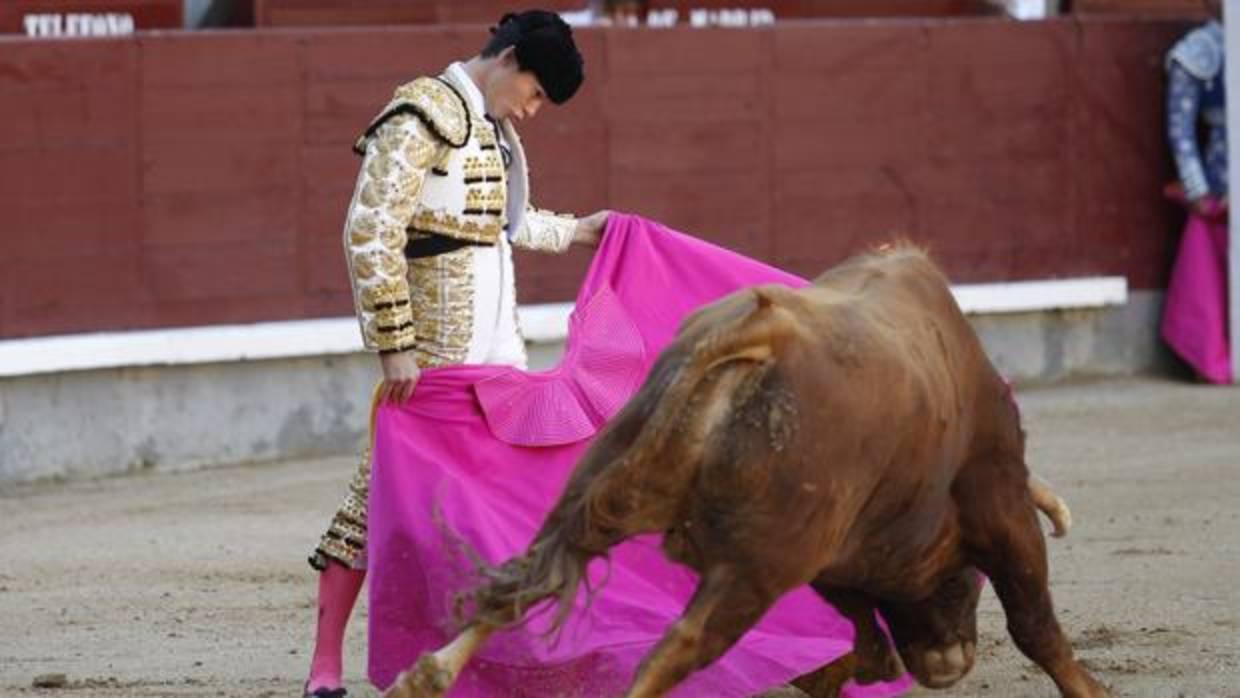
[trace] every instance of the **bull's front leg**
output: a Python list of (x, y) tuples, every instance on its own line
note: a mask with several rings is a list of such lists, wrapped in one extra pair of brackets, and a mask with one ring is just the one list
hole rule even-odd
[(855, 651), (839, 657), (830, 663), (812, 672), (793, 679), (790, 684), (810, 698), (840, 698), (844, 686), (856, 676), (859, 660)]
[(878, 605), (887, 622), (904, 664), (921, 685), (931, 688), (946, 688), (958, 682), (972, 669), (976, 655), (977, 638), (976, 613), (982, 582), (973, 568), (965, 567), (952, 573), (943, 580), (929, 597), (918, 602), (884, 601)]
[[(870, 684), (881, 681), (890, 681), (900, 676), (902, 667), (887, 637), (877, 623), (874, 601), (860, 592), (838, 588), (822, 582), (815, 582), (810, 585), (826, 601), (853, 623), (855, 632), (851, 666), (854, 670), (845, 677), (851, 679), (855, 678), (858, 684)], [(831, 683), (821, 679), (845, 674), (844, 669), (850, 665), (845, 656), (814, 673), (799, 679), (793, 683), (814, 698), (832, 695)], [(806, 689), (816, 685), (815, 691)]]
[(473, 625), (462, 632), (456, 639), (436, 652), (422, 655), (411, 669), (401, 673), (385, 694), (385, 698), (439, 698), (454, 684), (460, 673), (472, 657), (481, 647), (494, 631), (492, 626)]

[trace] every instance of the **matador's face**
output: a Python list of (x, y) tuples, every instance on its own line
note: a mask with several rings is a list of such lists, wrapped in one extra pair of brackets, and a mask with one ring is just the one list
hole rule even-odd
[(518, 123), (535, 115), (547, 100), (546, 95), (536, 76), (531, 72), (521, 70), (512, 49), (508, 48), (501, 53), (497, 69), (492, 72), (482, 90), (485, 99), (488, 115), (497, 120), (510, 119)]

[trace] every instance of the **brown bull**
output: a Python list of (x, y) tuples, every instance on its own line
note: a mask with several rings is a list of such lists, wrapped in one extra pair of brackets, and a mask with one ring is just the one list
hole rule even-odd
[[(1108, 694), (1079, 664), (1053, 613), (1039, 507), (1054, 519), (1058, 534), (1067, 528), (1067, 507), (1027, 471), (1018, 410), (935, 266), (919, 249), (899, 247), (849, 260), (801, 290), (770, 286), (738, 292), (688, 317), (641, 389), (588, 450), (527, 554), (501, 565), (476, 595), (477, 613), (465, 634), (400, 677), (388, 696), (439, 696), (493, 629), (518, 621), (530, 607), (551, 597), (558, 600), (562, 622), (590, 560), (633, 535), (663, 531), (666, 555), (700, 573), (700, 585), (682, 617), (644, 661), (628, 696), (663, 696), (690, 673), (720, 657), (783, 593), (807, 583), (855, 623), (855, 652), (798, 684), (818, 695), (832, 695), (847, 678), (870, 682), (898, 675), (901, 662), (924, 687), (948, 687), (970, 671), (975, 657), (979, 571), (994, 585), (1016, 646), (1050, 675), (1064, 696), (1096, 697)], [(877, 609), (890, 625), (895, 651), (874, 620)]]

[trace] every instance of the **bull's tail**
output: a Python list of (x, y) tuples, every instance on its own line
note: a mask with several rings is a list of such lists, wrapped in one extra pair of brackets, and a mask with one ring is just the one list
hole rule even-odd
[(553, 633), (567, 618), (585, 575), (587, 565), (595, 555), (575, 548), (562, 535), (538, 538), (527, 552), (494, 568), (483, 568), (485, 583), (473, 592), (473, 624), (492, 627), (503, 627), (519, 623), (530, 609), (548, 599), (553, 599), (557, 607), (556, 614), (550, 629)]
[(554, 633), (568, 617), (591, 560), (604, 555), (614, 544), (643, 531), (660, 530), (647, 508), (653, 503), (679, 499), (682, 488), (675, 487), (676, 471), (685, 468), (685, 463), (667, 464), (667, 468), (651, 468), (652, 463), (642, 454), (650, 452), (651, 442), (663, 440), (668, 423), (676, 419), (688, 396), (683, 394), (680, 369), (670, 368), (668, 387), (628, 448), (612, 449), (596, 443), (577, 466), (558, 502), (549, 514), (535, 540), (526, 552), (496, 568), (482, 570), (487, 583), (474, 592), (475, 622), (501, 627), (521, 621), (529, 609), (551, 598), (557, 608), (550, 630)]
[(1028, 478), (1028, 486), (1033, 500), (1038, 510), (1052, 522), (1054, 530), (1051, 535), (1055, 537), (1065, 537), (1073, 524), (1070, 510), (1066, 502), (1053, 491), (1047, 483), (1031, 472)]
[[(696, 458), (687, 453), (672, 454), (667, 450), (672, 435), (684, 431), (683, 420), (705, 378), (723, 366), (735, 363), (766, 365), (771, 356), (771, 323), (763, 320), (772, 315), (772, 291), (754, 289), (754, 307), (695, 341), (693, 352), (679, 361), (660, 361), (632, 405), (619, 415), (615, 422), (640, 425), (635, 434), (604, 434), (579, 464), (528, 552), (497, 567), (484, 570), (486, 583), (474, 592), (474, 622), (500, 628), (520, 621), (531, 607), (552, 598), (558, 608), (549, 630), (556, 631), (568, 617), (590, 561), (630, 536), (668, 529), (697, 469)], [(655, 406), (647, 415), (630, 414), (643, 404)]]
[(550, 599), (557, 608), (548, 630), (555, 633), (568, 617), (583, 581), (587, 581), (586, 568), (594, 558), (605, 555), (611, 547), (637, 531), (625, 521), (625, 500), (633, 500), (633, 490), (625, 486), (628, 465), (627, 458), (603, 462), (590, 452), (578, 466), (560, 499), (550, 513), (534, 541), (525, 553), (496, 567), (483, 567), (484, 584), (473, 592), (473, 623), (494, 627), (508, 626), (521, 622), (530, 609)]

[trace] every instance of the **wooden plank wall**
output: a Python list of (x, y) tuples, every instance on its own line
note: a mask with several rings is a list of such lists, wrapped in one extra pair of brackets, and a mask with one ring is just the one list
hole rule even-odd
[(253, 0), (255, 21), (258, 26), (338, 26), (459, 23), (492, 25), (507, 12), (534, 7), (555, 11), (576, 10), (585, 6), (584, 0), (543, 0), (537, 3), (515, 4), (507, 0)]
[[(902, 235), (929, 245), (959, 283), (1121, 273), (1139, 290), (1163, 285), (1180, 221), (1158, 192), (1172, 174), (1163, 138), (1161, 55), (1185, 25), (1177, 22), (1117, 20), (1029, 22), (943, 20), (783, 25), (759, 30), (581, 31), (589, 80), (570, 105), (548, 109), (524, 128), (537, 204), (584, 213), (601, 207), (634, 211), (807, 275), (875, 243)], [(0, 42), (0, 253), (0, 337), (331, 316), (352, 312), (339, 234), (358, 164), (348, 145), (398, 83), (475, 51), (485, 38), (481, 26), (146, 35), (128, 39)], [(521, 297), (524, 302), (571, 300), (587, 260), (580, 252), (567, 260), (521, 255)]]
[[(259, 26), (337, 26), (460, 23), (493, 23), (506, 12), (513, 11), (514, 4), (505, 0), (366, 0), (254, 0), (256, 21)], [(770, 9), (780, 20), (835, 17), (925, 17), (997, 13), (997, 8), (987, 0), (651, 0), (646, 4), (649, 10), (673, 9), (679, 12), (681, 22), (687, 22), (691, 10)], [(585, 0), (543, 0), (537, 7), (558, 11), (580, 10), (586, 6)]]
[[(1069, 6), (1070, 11), (1083, 14), (1111, 14), (1129, 16), (1155, 16), (1181, 18), (1203, 18), (1207, 16), (1208, 0), (1070, 0)], [(1218, 0), (1220, 8), (1223, 0)]]

